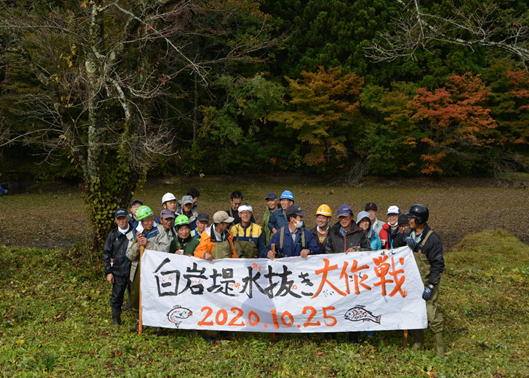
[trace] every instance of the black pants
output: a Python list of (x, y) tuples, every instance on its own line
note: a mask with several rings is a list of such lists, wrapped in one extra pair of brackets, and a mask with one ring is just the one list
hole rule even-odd
[(112, 292), (110, 302), (111, 307), (112, 311), (112, 317), (120, 317), (122, 310), (122, 306), (125, 292), (129, 283), (129, 278), (124, 276), (118, 276), (114, 275), (114, 283), (112, 286)]

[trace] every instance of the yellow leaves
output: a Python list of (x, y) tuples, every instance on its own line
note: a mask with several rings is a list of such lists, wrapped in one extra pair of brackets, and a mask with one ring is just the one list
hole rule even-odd
[(86, 8), (88, 5), (89, 1), (87, 0), (86, 0), (80, 5), (82, 9), (83, 8)]
[(24, 341), (23, 339), (20, 340), (19, 341), (18, 339), (17, 344), (21, 345), (25, 342)]

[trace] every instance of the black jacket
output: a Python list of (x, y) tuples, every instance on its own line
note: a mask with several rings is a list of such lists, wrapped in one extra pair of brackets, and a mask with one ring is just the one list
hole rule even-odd
[[(103, 262), (106, 276), (111, 273), (117, 276), (129, 277), (130, 269), (130, 261), (126, 258), (126, 253), (128, 242), (126, 235), (119, 232), (118, 228), (116, 225), (108, 235), (104, 245), (103, 258)], [(129, 222), (129, 229), (128, 233), (133, 231), (133, 226)], [(111, 264), (112, 258), (113, 260), (113, 264)]]
[(349, 231), (345, 237), (339, 232), (341, 225), (338, 223), (334, 225), (329, 232), (329, 236), (327, 240), (327, 244), (325, 249), (325, 253), (341, 253), (346, 251), (350, 248), (360, 246), (363, 251), (372, 251), (370, 242), (365, 231), (359, 227), (353, 222)]
[[(427, 240), (422, 250), (422, 252), (427, 258), (430, 263), (431, 267), (430, 269), (429, 284), (435, 285), (439, 283), (440, 278), (444, 270), (444, 261), (442, 244), (440, 239), (436, 233), (434, 231)], [(404, 232), (397, 235), (393, 242), (393, 248), (401, 247), (406, 245), (405, 238), (411, 234), (413, 230), (411, 228), (407, 228)], [(418, 252), (419, 246), (424, 238), (431, 229), (427, 222), (421, 234), (421, 238), (413, 252)]]
[(331, 230), (329, 227), (329, 232), (323, 242), (322, 244), (319, 239), (319, 235), (317, 231), (317, 226), (310, 230), (308, 230), (312, 233), (317, 244), (320, 248), (322, 254), (326, 253), (326, 247), (328, 243)]

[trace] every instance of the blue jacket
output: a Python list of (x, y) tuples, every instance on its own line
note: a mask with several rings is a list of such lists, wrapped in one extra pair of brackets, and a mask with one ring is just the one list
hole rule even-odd
[(282, 227), (287, 226), (288, 229), (288, 221), (284, 212), (282, 208), (279, 208), (270, 215), (268, 226), (271, 232), (273, 228), (276, 228), (276, 230), (280, 230)]
[(280, 247), (280, 236), (283, 230), (279, 229), (272, 237), (266, 248), (266, 253), (271, 250), (271, 244), (275, 244), (278, 257), (284, 257), (299, 256), (302, 249), (302, 232), (305, 232), (305, 248), (310, 250), (311, 254), (320, 254), (320, 249), (313, 236), (312, 233), (304, 228), (301, 228), (296, 231), (296, 235), (295, 242), (293, 242), (290, 229), (288, 225), (284, 228), (283, 247), (281, 252)]

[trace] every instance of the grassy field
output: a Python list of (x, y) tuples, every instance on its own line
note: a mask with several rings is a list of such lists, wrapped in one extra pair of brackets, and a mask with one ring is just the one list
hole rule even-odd
[(267, 334), (238, 334), (211, 347), (196, 332), (171, 330), (167, 337), (157, 337), (151, 327), (140, 336), (126, 330), (134, 322), (130, 312), (123, 313), (124, 326), (111, 326), (109, 300), (111, 287), (104, 279), (99, 257), (90, 258), (77, 250), (49, 250), (14, 247), (0, 247), (0, 377), (54, 376), (61, 377), (115, 376), (124, 377), (264, 376), (363, 377), (518, 377), (529, 376), (528, 350), (529, 316), (527, 305), (529, 298), (529, 247), (503, 231), (485, 231), (467, 237), (446, 256), (447, 268), (443, 277), (440, 304), (445, 320), (446, 361), (433, 358), (433, 340), (427, 332), (427, 352), (414, 352), (402, 347), (401, 332), (379, 332), (359, 345), (350, 345), (341, 334), (337, 340), (327, 340), (321, 335), (312, 335), (307, 340), (298, 335), (279, 335), (274, 345)]
[[(265, 209), (264, 199), (271, 190), (279, 194), (287, 188), (293, 192), (296, 200), (308, 214), (313, 214), (321, 203), (327, 203), (335, 212), (342, 203), (350, 204), (356, 214), (363, 209), (366, 202), (376, 202), (380, 210), (380, 219), (385, 220), (385, 210), (391, 205), (398, 205), (403, 210), (408, 210), (413, 203), (422, 203), (429, 207), (431, 216), (429, 223), (441, 237), (447, 251), (467, 234), (495, 228), (505, 229), (529, 245), (529, 212), (527, 208), (529, 194), (528, 190), (499, 188), (495, 180), (483, 179), (409, 179), (405, 180), (389, 179), (366, 179), (363, 186), (353, 188), (336, 184), (321, 177), (237, 175), (186, 179), (176, 178), (149, 180), (143, 189), (133, 196), (141, 199), (157, 213), (161, 210), (161, 199), (164, 193), (171, 192), (181, 198), (191, 186), (200, 189), (199, 211), (206, 211), (212, 216), (217, 210), (228, 210), (230, 193), (234, 190), (241, 190), (254, 209), (255, 218), (260, 222)], [(70, 247), (76, 242), (89, 239), (90, 231), (80, 192), (74, 187), (37, 188), (32, 193), (0, 197), (0, 226), (1, 244), (8, 246), (24, 246), (41, 248)], [(315, 217), (309, 215), (305, 220), (308, 227), (315, 226)]]
[[(229, 207), (229, 193), (239, 189), (253, 206), (256, 219), (260, 220), (264, 211), (264, 198), (269, 191), (292, 190), (298, 203), (311, 214), (323, 202), (335, 209), (342, 203), (349, 203), (357, 214), (369, 200), (376, 202), (382, 210), (395, 203), (405, 210), (416, 201), (427, 205), (431, 212), (430, 224), (440, 235), (445, 246), (447, 267), (443, 277), (440, 304), (445, 320), (446, 360), (434, 359), (432, 335), (427, 334), (427, 351), (418, 353), (402, 348), (402, 334), (398, 332), (379, 332), (359, 345), (350, 345), (343, 334), (336, 340), (327, 340), (321, 335), (313, 335), (306, 339), (298, 335), (280, 335), (274, 345), (267, 334), (236, 334), (212, 347), (193, 331), (171, 331), (167, 337), (157, 337), (149, 327), (143, 335), (131, 334), (126, 330), (134, 321), (130, 312), (123, 314), (124, 326), (112, 326), (109, 306), (110, 286), (104, 278), (100, 255), (87, 255), (82, 242), (89, 239), (89, 229), (80, 193), (73, 187), (40, 188), (29, 194), (1, 196), (0, 201), (0, 291), (0, 377), (50, 376), (69, 377), (105, 376), (136, 377), (209, 376), (260, 376), (449, 377), (453, 376), (504, 377), (529, 376), (528, 346), (529, 322), (529, 247), (519, 240), (529, 243), (528, 191), (499, 188), (491, 180), (367, 180), (363, 186), (353, 188), (337, 185), (317, 177), (247, 176), (220, 176), (194, 180), (173, 178), (151, 181), (136, 195), (156, 211), (160, 210), (160, 197), (169, 191), (181, 197), (192, 185), (202, 191), (198, 209), (211, 213)], [(314, 226), (314, 218), (308, 215), (306, 222), (309, 227)], [(489, 231), (498, 228), (508, 231)]]

